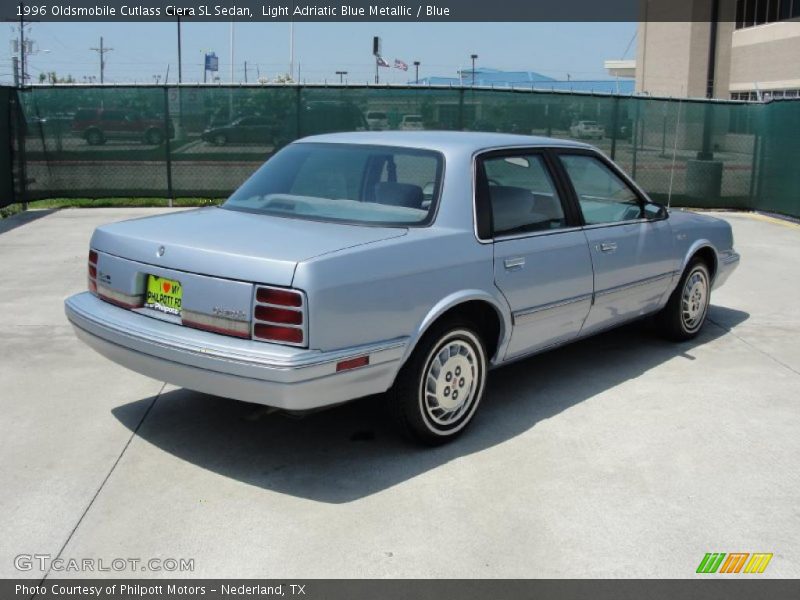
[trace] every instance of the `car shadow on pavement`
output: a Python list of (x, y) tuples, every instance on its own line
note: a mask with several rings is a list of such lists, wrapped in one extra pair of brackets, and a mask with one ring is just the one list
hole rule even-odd
[(390, 488), (450, 461), (503, 443), (573, 406), (678, 356), (693, 361), (692, 350), (728, 333), (730, 329), (750, 316), (744, 312), (716, 306), (710, 308), (711, 321), (696, 340), (678, 344), (665, 341), (654, 335), (645, 324), (635, 323), (492, 371), (484, 402), (469, 429), (456, 441), (438, 448), (422, 448), (404, 440), (395, 432), (384, 408), (385, 396), (370, 397), (298, 418), (255, 405), (179, 389), (162, 394), (140, 427), (137, 419), (149, 398), (112, 409), (115, 417), (140, 437), (164, 451), (200, 467), (261, 488), (326, 503), (346, 503)]
[(27, 210), (13, 215), (7, 218), (0, 220), (0, 234), (7, 232), (32, 222), (56, 212), (57, 209), (38, 209), (34, 210)]

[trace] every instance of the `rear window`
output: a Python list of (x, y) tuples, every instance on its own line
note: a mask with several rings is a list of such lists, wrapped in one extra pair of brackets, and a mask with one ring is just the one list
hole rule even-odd
[(223, 208), (301, 219), (380, 225), (422, 225), (431, 221), (437, 203), (444, 164), (441, 154), (433, 151), (383, 146), (324, 143), (296, 143), (286, 147), (271, 158), (228, 199)]
[(80, 109), (74, 114), (74, 119), (80, 121), (84, 120), (88, 120), (97, 118), (97, 111), (90, 109)]
[(421, 116), (406, 116), (405, 119), (406, 122), (421, 122), (422, 120)]
[(367, 114), (367, 118), (374, 119), (386, 119), (386, 114), (383, 112), (376, 112), (372, 111), (374, 112), (368, 112)]

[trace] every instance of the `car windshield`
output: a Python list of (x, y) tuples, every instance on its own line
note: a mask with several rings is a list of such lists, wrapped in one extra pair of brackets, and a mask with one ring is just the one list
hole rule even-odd
[(430, 222), (438, 199), (443, 168), (443, 157), (434, 151), (382, 146), (329, 143), (295, 143), (286, 147), (272, 157), (255, 173), (223, 204), (223, 208), (291, 218), (373, 225), (421, 225)]
[(419, 116), (406, 116), (405, 119), (406, 122), (412, 122), (416, 123), (417, 122), (421, 122), (422, 118)]
[(367, 118), (376, 119), (384, 119), (386, 118), (386, 114), (382, 112), (371, 112), (367, 113)]

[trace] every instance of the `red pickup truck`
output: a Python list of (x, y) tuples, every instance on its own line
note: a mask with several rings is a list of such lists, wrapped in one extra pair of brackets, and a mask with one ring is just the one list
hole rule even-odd
[[(91, 145), (98, 145), (103, 144), (109, 139), (132, 140), (140, 141), (145, 144), (156, 145), (163, 143), (166, 137), (164, 118), (153, 118), (143, 117), (135, 113), (117, 109), (79, 109), (75, 114), (72, 125), (72, 131), (84, 139)], [(170, 124), (169, 128), (170, 138), (174, 134)]]

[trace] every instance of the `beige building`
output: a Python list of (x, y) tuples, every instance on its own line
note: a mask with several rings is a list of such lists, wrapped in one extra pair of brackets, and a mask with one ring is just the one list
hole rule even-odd
[[(658, 22), (659, 14), (650, 2), (643, 2), (643, 16), (638, 28), (636, 61), (622, 74), (612, 60), (605, 65), (611, 73), (615, 65), (618, 75), (636, 76), (636, 92), (657, 96), (680, 97), (712, 97), (726, 99), (760, 99), (800, 96), (800, 0), (692, 0), (696, 22)], [(716, 20), (708, 21), (715, 10)]]

